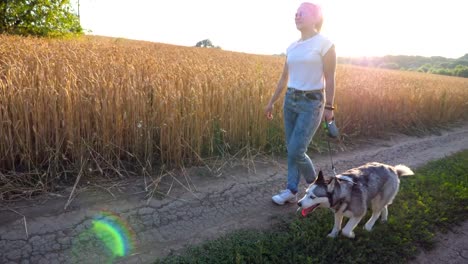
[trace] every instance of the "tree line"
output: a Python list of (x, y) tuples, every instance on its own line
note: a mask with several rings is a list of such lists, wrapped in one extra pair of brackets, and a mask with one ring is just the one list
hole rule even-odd
[(389, 69), (413, 71), (436, 74), (468, 78), (468, 53), (461, 57), (456, 59), (447, 58), (438, 56), (429, 57), (417, 56), (394, 56), (372, 57), (361, 57), (357, 58), (347, 57), (342, 57), (338, 58), (338, 62), (344, 64), (349, 64), (367, 67), (372, 67)]

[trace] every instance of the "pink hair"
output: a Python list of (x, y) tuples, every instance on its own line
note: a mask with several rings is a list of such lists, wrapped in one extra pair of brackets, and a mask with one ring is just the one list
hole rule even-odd
[(318, 28), (319, 32), (323, 21), (323, 17), (322, 10), (320, 6), (316, 4), (308, 2), (305, 2), (301, 4), (299, 8), (301, 8), (301, 7), (306, 9), (311, 13), (312, 17), (312, 21)]

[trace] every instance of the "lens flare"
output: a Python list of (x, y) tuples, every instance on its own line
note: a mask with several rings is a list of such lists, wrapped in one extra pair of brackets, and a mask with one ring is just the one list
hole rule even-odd
[(134, 248), (134, 235), (131, 230), (120, 217), (110, 212), (101, 212), (93, 219), (91, 229), (98, 239), (101, 240), (114, 257), (121, 257), (129, 255)]

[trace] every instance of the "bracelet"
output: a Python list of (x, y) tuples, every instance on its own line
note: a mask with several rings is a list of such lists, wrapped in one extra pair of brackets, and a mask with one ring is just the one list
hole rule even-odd
[(327, 110), (335, 110), (335, 107), (328, 105), (326, 105), (325, 108)]

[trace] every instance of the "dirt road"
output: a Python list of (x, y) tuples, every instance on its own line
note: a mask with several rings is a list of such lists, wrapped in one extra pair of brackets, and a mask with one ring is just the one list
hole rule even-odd
[[(134, 249), (131, 255), (116, 259), (116, 263), (150, 263), (158, 257), (164, 256), (174, 250), (179, 250), (188, 244), (195, 244), (205, 240), (215, 238), (234, 230), (245, 228), (267, 228), (285, 217), (293, 217), (296, 209), (294, 205), (279, 207), (272, 204), (271, 195), (284, 187), (286, 169), (285, 160), (265, 160), (259, 159), (254, 162), (244, 160), (244, 166), (224, 167), (220, 176), (207, 175), (207, 169), (192, 169), (187, 171), (188, 176), (179, 182), (168, 176), (161, 184), (164, 192), (170, 191), (168, 196), (162, 198), (156, 195), (149, 200), (144, 191), (145, 184), (143, 180), (121, 183), (106, 187), (90, 185), (79, 193), (65, 212), (64, 206), (68, 199), (69, 192), (55, 195), (48, 195), (33, 202), (9, 204), (2, 204), (0, 215), (0, 263), (103, 263), (112, 261), (102, 243), (98, 243), (98, 237), (91, 232), (97, 216), (108, 211), (121, 218), (124, 228), (119, 231), (130, 230), (135, 240)], [(376, 140), (358, 148), (334, 155), (335, 165), (339, 171), (371, 161), (383, 162), (394, 165), (401, 163), (416, 168), (432, 160), (438, 159), (468, 148), (468, 123), (458, 128), (444, 132), (440, 135), (421, 138), (396, 135), (387, 140)], [(415, 263), (427, 263), (429, 259), (436, 263), (466, 263), (468, 258), (468, 227), (466, 223), (446, 240), (447, 235), (438, 238), (445, 243), (434, 251), (422, 254)], [(327, 153), (312, 157), (317, 168), (330, 172), (330, 165)]]

